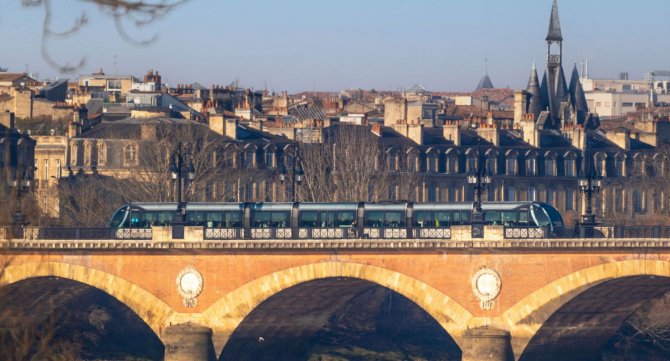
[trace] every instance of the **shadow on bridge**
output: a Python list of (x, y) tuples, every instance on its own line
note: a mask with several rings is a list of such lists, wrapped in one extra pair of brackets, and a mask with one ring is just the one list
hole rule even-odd
[(265, 300), (244, 319), (228, 341), (219, 360), (266, 360), (369, 359), (406, 359), (461, 360), (461, 351), (451, 336), (428, 314), (413, 302), (398, 293), (369, 281), (350, 278), (327, 278), (302, 283), (284, 290)]
[(519, 359), (521, 361), (549, 360), (554, 361), (602, 360), (602, 354), (607, 343), (615, 336), (626, 320), (645, 303), (658, 298), (670, 291), (670, 278), (655, 276), (632, 276), (607, 281), (583, 290), (559, 308), (548, 318), (530, 341)]
[(5, 356), (20, 360), (37, 359), (41, 360), (60, 359), (163, 359), (164, 345), (151, 328), (128, 307), (110, 295), (96, 288), (79, 282), (57, 277), (35, 277), (0, 287), (0, 349)]

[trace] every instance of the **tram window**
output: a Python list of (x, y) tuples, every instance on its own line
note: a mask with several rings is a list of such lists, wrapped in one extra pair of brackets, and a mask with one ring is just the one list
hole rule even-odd
[[(117, 212), (114, 215), (111, 221), (111, 228), (118, 228), (122, 227), (127, 226), (128, 222), (127, 219), (123, 222), (125, 217), (126, 217), (127, 212), (126, 208), (122, 208)], [(124, 223), (123, 225), (122, 222)]]
[(449, 227), (451, 223), (452, 216), (451, 212), (442, 212), (422, 211), (418, 211), (413, 214), (415, 214), (413, 222), (415, 227), (428, 228), (432, 228)]
[(350, 227), (353, 225), (355, 217), (355, 213), (350, 211), (351, 212), (338, 212), (337, 215), (337, 222), (336, 227)]
[(320, 215), (320, 222), (321, 220), (320, 226), (323, 228), (331, 228), (335, 226), (335, 212), (321, 212)]
[(528, 226), (529, 224), (529, 218), (528, 211), (524, 209), (519, 211), (519, 224), (522, 226)]
[(285, 228), (289, 226), (289, 212), (255, 212), (253, 219), (254, 219), (253, 226), (255, 228)]
[(502, 221), (504, 225), (516, 225), (517, 221), (517, 213), (516, 211), (513, 211), (509, 212), (502, 212)]
[(242, 226), (242, 213), (240, 212), (225, 212), (224, 215), (224, 224), (225, 228), (241, 228)]
[(318, 213), (315, 211), (303, 211), (300, 215), (300, 227), (317, 227), (318, 221)]
[(548, 213), (550, 219), (553, 226), (562, 227), (563, 225), (563, 221), (561, 215), (554, 208), (548, 207), (544, 207), (546, 208), (542, 208)]
[(416, 227), (421, 227), (423, 228), (430, 227), (430, 221), (432, 218), (432, 212), (424, 211), (415, 211), (414, 213), (413, 226)]
[(495, 225), (500, 224), (501, 218), (500, 212), (496, 211), (487, 211), (485, 214), (485, 221), (488, 223)]
[(205, 224), (205, 218), (206, 214), (203, 212), (189, 211), (191, 212), (187, 212), (186, 216), (188, 224), (194, 226), (204, 226)]
[(537, 224), (537, 226), (544, 227), (549, 226), (551, 222), (549, 218), (542, 208), (538, 207), (533, 207), (532, 210), (533, 210), (533, 214)]
[(402, 213), (400, 212), (386, 212), (385, 217), (385, 221), (384, 226), (387, 227), (392, 228), (396, 228), (400, 227), (404, 225), (404, 223), (402, 220)]
[(208, 212), (206, 215), (206, 226), (209, 228), (220, 228), (222, 224), (222, 219), (223, 213), (217, 212)]
[(435, 227), (439, 228), (440, 227), (449, 227), (452, 221), (452, 213), (450, 212), (436, 212), (435, 215)]
[(378, 211), (367, 211), (365, 215), (365, 226), (368, 227), (382, 227), (384, 224), (384, 212)]

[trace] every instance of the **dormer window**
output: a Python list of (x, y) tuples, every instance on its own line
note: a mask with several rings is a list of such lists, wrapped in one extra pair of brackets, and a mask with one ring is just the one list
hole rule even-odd
[(505, 171), (507, 176), (513, 176), (517, 175), (517, 160), (518, 154), (514, 151), (507, 151), (506, 156), (505, 163), (506, 167)]
[(625, 159), (625, 155), (621, 154), (618, 154), (615, 159), (615, 176), (618, 177), (624, 177), (626, 174)]
[(530, 152), (526, 154), (525, 166), (526, 176), (536, 176), (537, 174), (537, 154), (534, 152)]
[(458, 155), (455, 150), (451, 150), (447, 151), (446, 158), (446, 164), (445, 168), (446, 174), (457, 174), (458, 172), (458, 167), (459, 159)]
[(544, 168), (545, 176), (555, 176), (556, 174), (556, 156), (553, 152), (549, 152), (545, 154), (544, 164)]

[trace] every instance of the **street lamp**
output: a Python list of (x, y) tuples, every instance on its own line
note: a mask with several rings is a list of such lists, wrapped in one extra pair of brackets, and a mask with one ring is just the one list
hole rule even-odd
[(173, 238), (178, 239), (183, 239), (184, 235), (185, 213), (185, 203), (182, 199), (182, 187), (187, 188), (188, 183), (195, 179), (195, 169), (192, 162), (192, 154), (186, 152), (185, 153), (181, 141), (178, 146), (172, 154), (170, 158), (169, 170), (171, 178), (176, 184), (177, 202), (177, 211), (174, 216), (172, 224)]
[(474, 198), (471, 221), (472, 225), (472, 238), (483, 238), (484, 213), (482, 209), (482, 193), (492, 182), (492, 176), (487, 171), (485, 155), (482, 152), (479, 138), (477, 135), (477, 160), (476, 164), (471, 164), (466, 179), (468, 184), (472, 184), (474, 191)]
[[(302, 183), (304, 175), (304, 171), (302, 167), (302, 158), (297, 154), (294, 156), (289, 156), (293, 161), (292, 163), (293, 165), (291, 177), (292, 185), (291, 194), (291, 198), (292, 202), (296, 202), (296, 186), (298, 186)], [(280, 181), (283, 185), (285, 181), (288, 174), (287, 170), (283, 162), (280, 169)]]
[(600, 192), (602, 185), (602, 181), (596, 172), (595, 168), (592, 163), (592, 158), (587, 144), (584, 151), (583, 159), (585, 163), (584, 168), (583, 178), (579, 180), (579, 185), (581, 193), (586, 201), (586, 205), (583, 214), (582, 213), (581, 225), (586, 226), (592, 226), (596, 225), (596, 219), (593, 213), (592, 204), (593, 198)]

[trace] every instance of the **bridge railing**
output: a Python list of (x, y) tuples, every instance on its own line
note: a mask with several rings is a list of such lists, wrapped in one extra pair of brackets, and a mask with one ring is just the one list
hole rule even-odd
[(600, 225), (576, 225), (567, 227), (522, 227), (506, 226), (504, 233), (505, 239), (537, 239), (556, 238), (569, 239), (578, 238), (582, 239), (595, 238), (647, 239), (662, 238), (670, 238), (670, 226), (622, 226)]
[(253, 239), (363, 239), (451, 239), (451, 229), (447, 227), (443, 228), (373, 228), (367, 227), (361, 229), (348, 227), (332, 228), (299, 228), (296, 230), (289, 228), (252, 228), (247, 236), (244, 229), (240, 228), (205, 228), (204, 233), (204, 238), (214, 240), (242, 239), (246, 238)]
[(27, 240), (113, 240), (117, 239), (122, 240), (141, 240), (152, 239), (152, 228), (123, 229), (101, 228), (87, 228), (83, 227), (77, 228), (51, 227), (41, 228), (27, 227), (22, 230), (22, 239)]

